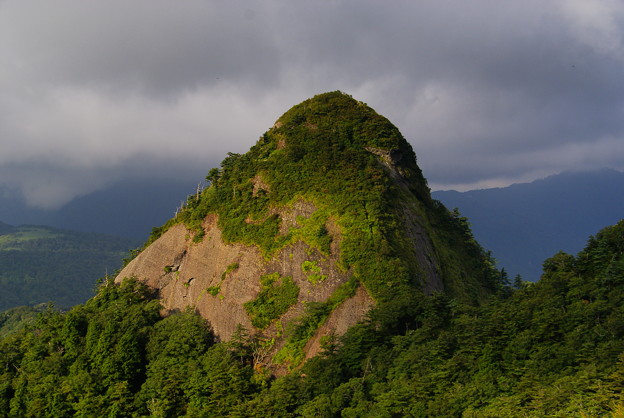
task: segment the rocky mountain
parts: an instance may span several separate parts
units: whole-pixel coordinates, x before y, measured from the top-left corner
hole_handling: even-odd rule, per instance
[[[86,303],[64,312],[39,307],[14,309],[0,316],[0,416],[215,416],[222,417],[446,416],[497,417],[524,416],[624,416],[624,220],[596,232],[577,256],[560,252],[545,260],[541,280],[505,286],[489,255],[472,238],[467,219],[432,200],[412,151],[394,126],[365,105],[339,92],[319,95],[291,109],[244,155],[232,154],[207,176],[212,186],[190,197],[180,213],[155,231],[143,248],[115,279],[109,277]]]
[[[318,353],[324,342],[364,319],[374,306],[390,318],[409,314],[414,300],[441,291],[463,303],[477,304],[499,287],[499,276],[490,259],[473,238],[465,220],[433,201],[412,149],[396,127],[365,104],[337,91],[316,96],[288,110],[245,155],[231,154],[206,177],[211,186],[189,198],[183,210],[154,233],[142,251],[118,275],[115,282],[134,277],[158,290],[164,309],[170,313],[192,307],[208,320],[217,338],[228,341],[244,329],[268,342],[258,364],[279,373]]]

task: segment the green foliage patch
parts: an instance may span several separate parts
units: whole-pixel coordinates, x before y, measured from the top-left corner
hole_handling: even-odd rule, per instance
[[[285,313],[290,307],[296,303],[299,293],[299,288],[290,276],[282,277],[277,272],[260,277],[260,282],[262,286],[261,290],[257,297],[252,301],[248,302],[243,305],[249,316],[254,327],[261,329],[266,328],[274,320],[278,318]]]
[[[238,262],[234,262],[227,266],[225,271],[221,274],[221,280],[225,280],[226,276],[239,268],[239,264]]]
[[[297,217],[297,222],[301,227],[292,229],[292,241],[301,240],[307,243],[310,247],[315,248],[322,254],[328,256],[331,250],[332,237],[329,233],[325,224],[328,220],[328,211],[320,209],[315,211],[309,219],[301,216]]]
[[[289,368],[293,369],[299,366],[305,357],[304,348],[308,340],[314,335],[317,330],[327,319],[332,311],[347,299],[353,296],[357,290],[358,282],[353,278],[344,283],[324,302],[309,302],[306,307],[305,314],[288,326],[286,344],[275,356],[273,361],[278,364],[288,364]]]
[[[320,273],[320,268],[317,264],[316,262],[307,260],[303,262],[301,267],[303,272],[305,273],[309,273],[313,272],[316,273]]]
[[[316,285],[321,282],[325,281],[327,278],[327,276],[325,275],[320,274],[316,273],[312,273],[307,276],[307,280],[314,285]]]
[[[311,284],[315,285],[327,279],[327,275],[320,274],[321,270],[317,263],[313,261],[307,260],[303,262],[301,267],[303,272],[306,274],[306,278]]]
[[[207,292],[213,296],[217,296],[220,292],[220,286],[211,286],[207,288]]]

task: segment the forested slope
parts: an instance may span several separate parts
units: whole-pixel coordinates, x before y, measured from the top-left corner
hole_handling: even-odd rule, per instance
[[[33,326],[0,340],[0,416],[124,416],[152,414],[158,416],[455,416],[593,416],[624,413],[624,220],[599,232],[576,257],[562,252],[545,261],[543,278],[537,283],[518,283],[519,289],[504,288],[483,307],[466,306],[442,294],[406,301],[401,311],[375,309],[366,322],[352,328],[342,339],[326,339],[324,353],[288,375],[274,380],[254,369],[254,361],[266,342],[247,336],[242,328],[229,343],[215,342],[207,323],[189,310],[161,319],[159,302],[147,287],[130,279],[117,286],[110,282],[102,285],[96,297],[64,314],[48,310]]]

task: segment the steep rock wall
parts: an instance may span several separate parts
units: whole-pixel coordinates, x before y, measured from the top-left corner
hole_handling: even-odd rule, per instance
[[[341,271],[337,264],[339,257],[339,229],[329,221],[326,228],[335,236],[330,256],[325,256],[301,241],[289,244],[269,260],[265,260],[257,247],[238,244],[226,244],[223,240],[216,215],[208,215],[203,224],[205,235],[200,243],[193,242],[193,233],[181,224],[174,225],[143,251],[122,270],[116,278],[117,283],[128,277],[135,277],[158,290],[166,314],[191,307],[210,322],[216,336],[222,340],[230,339],[240,324],[252,333],[262,334],[263,338],[275,338],[276,343],[263,360],[266,364],[271,364],[270,357],[284,345],[284,339],[280,337],[289,324],[305,313],[306,303],[326,301],[338,287],[352,277],[350,272]],[[298,300],[289,310],[264,330],[255,329],[243,304],[255,299],[261,291],[260,277],[276,272],[283,277],[290,276],[299,288]],[[363,287],[359,287],[355,295],[346,300],[331,313],[325,324],[320,327],[305,348],[306,358],[316,355],[320,349],[319,342],[323,336],[331,334],[340,335],[363,318],[375,303]],[[296,202],[292,208],[283,211],[283,223],[284,233],[291,227],[297,227],[296,218],[300,216],[309,217],[314,211],[314,207],[304,202]],[[305,262],[313,263],[326,278],[320,282],[313,283],[302,267]]]

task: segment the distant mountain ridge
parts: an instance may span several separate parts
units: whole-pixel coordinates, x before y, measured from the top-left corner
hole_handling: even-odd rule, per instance
[[[0,235],[2,235],[10,233],[14,231],[15,229],[15,227],[11,225],[1,222],[0,223]]]
[[[589,172],[566,172],[529,183],[515,184],[508,187],[461,192],[453,191],[436,191],[431,194],[449,208],[458,208],[461,214],[468,218],[477,241],[491,252],[512,279],[515,274],[520,274],[526,280],[536,281],[540,277],[543,261],[559,250],[574,254],[581,250],[587,242],[587,237],[604,227],[616,223],[624,217],[624,173],[610,169]]]
[[[116,235],[132,239],[144,240],[149,234],[152,228],[161,225],[175,213],[176,207],[197,189],[197,180],[193,179],[129,179],[112,184],[105,188],[74,199],[59,209],[47,210],[29,207],[18,193],[7,190],[0,190],[0,219],[9,224],[15,225],[32,224],[85,232],[93,232]],[[0,224],[0,234],[4,227]]]

